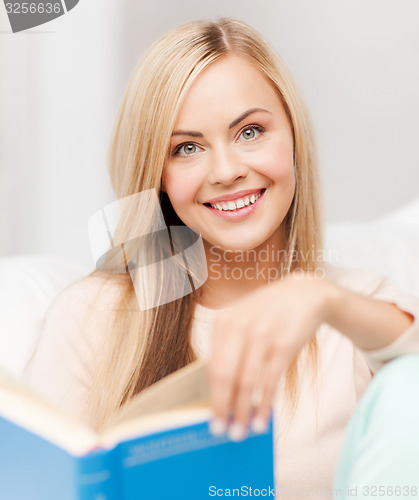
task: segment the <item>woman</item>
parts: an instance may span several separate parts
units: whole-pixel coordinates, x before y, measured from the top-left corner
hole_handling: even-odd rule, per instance
[[[208,357],[214,433],[228,432],[232,439],[244,439],[248,423],[258,432],[265,428],[273,402],[277,444],[277,483],[285,488],[308,488],[324,492],[332,486],[334,469],[346,424],[373,372],[393,357],[417,350],[419,302],[395,290],[387,281],[372,274],[339,270],[324,263],[316,152],[310,122],[291,75],[277,55],[255,31],[238,21],[223,19],[216,23],[198,20],[168,33],[149,49],[131,76],[120,110],[110,150],[110,177],[119,200],[153,188],[159,192],[166,225],[185,225],[199,230],[204,241],[208,275],[205,285],[177,300],[140,312],[137,295],[159,293],[168,285],[145,274],[137,274],[138,284],[113,263],[113,254],[102,269],[115,272],[96,272],[65,290],[52,306],[31,370],[31,382],[47,396],[98,429],[134,394],[198,357]],[[146,235],[155,222],[156,206],[143,203],[140,208],[128,207],[119,220],[117,242],[124,243],[130,234]],[[137,248],[127,254],[126,269],[145,251]],[[165,276],[175,288],[177,279]]]

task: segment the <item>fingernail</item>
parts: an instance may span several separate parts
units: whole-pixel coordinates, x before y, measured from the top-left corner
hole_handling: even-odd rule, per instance
[[[256,417],[252,420],[251,424],[251,427],[254,432],[260,434],[266,432],[268,425],[267,421],[264,419],[260,417]]]
[[[210,432],[215,436],[220,436],[226,433],[227,427],[225,420],[224,420],[220,418],[213,418],[210,422]]]
[[[229,428],[228,433],[229,438],[233,441],[240,441],[244,439],[246,435],[246,431],[244,426],[241,423],[237,422],[233,422]]]

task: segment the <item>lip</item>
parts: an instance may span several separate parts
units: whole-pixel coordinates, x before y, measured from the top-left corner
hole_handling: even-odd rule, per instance
[[[250,195],[255,194],[255,195],[264,189],[265,188],[260,188],[256,189],[242,190],[235,193],[223,195],[206,201],[203,203],[210,203],[214,204],[218,202],[229,201],[234,200],[245,197]]]
[[[209,210],[216,216],[224,220],[229,221],[235,221],[242,220],[248,217],[253,214],[265,197],[266,189],[263,189],[262,193],[258,199],[254,203],[236,210],[232,211],[226,210],[228,211],[221,211],[206,204],[204,206]],[[256,192],[252,189],[251,194]],[[255,191],[258,192],[262,190]],[[225,198],[222,199],[225,200]]]

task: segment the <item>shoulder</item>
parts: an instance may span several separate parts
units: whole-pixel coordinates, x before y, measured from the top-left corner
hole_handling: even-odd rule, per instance
[[[118,319],[118,304],[127,286],[120,278],[94,272],[62,290],[52,303],[46,315],[37,345],[25,369],[24,380],[36,391],[65,411],[81,418],[86,400],[91,390],[91,384],[97,372],[98,360],[108,337],[112,333],[114,321]]]
[[[127,288],[127,284],[125,280],[101,273],[96,274],[92,274],[70,285],[61,291],[51,304],[47,317],[59,315],[67,315],[76,316],[80,319],[89,312],[105,313],[114,311],[116,306],[123,296],[124,292]]]
[[[91,346],[100,344],[108,333],[112,331],[112,327],[118,319],[121,308],[120,305],[129,284],[123,279],[102,273],[94,273],[81,279],[62,290],[51,304],[44,319],[39,340],[40,344],[47,344],[51,346],[61,345],[63,349],[69,346],[79,346],[78,349],[82,349],[84,344]]]
[[[108,275],[94,273],[68,286],[59,293],[50,306],[44,319],[34,356],[39,360],[38,364],[49,363],[51,359],[72,360],[72,364],[76,359],[85,359],[89,354],[93,356],[104,340],[107,333],[112,331],[112,326],[118,318],[119,304],[126,288],[123,280]]]

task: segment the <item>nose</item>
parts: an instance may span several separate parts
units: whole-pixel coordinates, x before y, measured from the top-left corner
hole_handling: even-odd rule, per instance
[[[238,179],[246,177],[249,169],[239,156],[226,147],[221,147],[213,150],[210,161],[210,171],[208,179],[211,184],[226,184],[226,185],[234,183]]]

